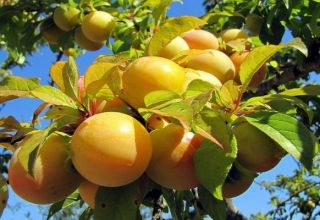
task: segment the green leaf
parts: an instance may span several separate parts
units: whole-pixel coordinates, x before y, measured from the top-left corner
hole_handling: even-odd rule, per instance
[[[237,148],[236,147],[236,143],[235,138],[232,144],[232,151],[228,152],[218,147],[211,142],[207,140],[204,141],[196,152],[194,156],[194,162],[195,166],[196,174],[202,186],[203,186],[213,194],[215,198],[220,199],[218,200],[223,200],[222,190],[222,186],[236,157]]]
[[[90,66],[86,72],[85,77],[85,85],[86,95],[93,98],[97,98],[99,97],[108,100],[112,99],[114,96],[112,88],[117,92],[121,89],[119,89],[119,85],[120,83],[118,78],[116,78],[116,73],[117,68],[116,64],[110,63],[100,62],[96,62],[91,65]],[[113,86],[111,87],[109,86],[109,82]]]
[[[148,93],[144,98],[144,101],[146,108],[155,108],[163,106],[169,105],[170,103],[179,102],[182,100],[180,96],[178,94],[171,91],[165,90],[159,90]]]
[[[156,22],[157,23],[159,22],[161,17],[164,16],[166,16],[166,11],[167,11],[169,7],[172,2],[182,2],[182,0],[146,0],[143,5],[146,6],[151,7],[153,8],[152,12],[154,19]]]
[[[224,182],[236,156],[237,150],[235,137],[232,134],[230,128],[226,124],[224,120],[216,113],[208,109],[204,109],[196,118],[194,123],[196,127],[196,132],[199,133],[199,128],[205,131],[215,139],[216,141],[211,141],[207,139],[204,140],[200,147],[196,152],[194,156],[194,159],[196,174],[201,184],[212,193],[218,199],[223,199],[221,189],[222,191],[222,185]],[[218,146],[217,142],[220,144]]]
[[[78,84],[79,75],[78,71],[77,66],[73,57],[71,56],[69,56],[68,62],[63,66],[62,75],[64,87],[64,92],[75,101],[79,100],[78,99],[78,89],[77,82]]]
[[[221,108],[228,111],[229,112],[231,112],[237,109],[240,103],[241,95],[240,87],[232,80],[230,80],[225,83],[222,86],[219,90],[215,90],[212,98],[213,106],[216,106],[217,109]]]
[[[289,93],[291,92],[287,93],[283,92],[285,93],[274,94],[263,96],[258,97],[254,97],[246,101],[243,105],[244,106],[252,105],[257,104],[269,104],[272,108],[272,104],[276,102],[280,102],[284,104],[286,103],[292,105],[293,108],[294,104],[296,106],[303,110],[307,115],[310,123],[312,122],[314,115],[314,113],[312,109],[305,103],[300,99],[292,96],[286,95],[284,94],[291,94]],[[282,110],[284,109],[279,109],[275,108],[274,110],[276,110],[280,112],[284,113],[286,112]],[[282,106],[286,108],[284,110],[288,110],[288,105],[284,105]],[[296,89],[297,93],[293,92],[292,94],[298,94],[300,90]]]
[[[140,191],[138,181],[121,187],[114,187],[110,188],[104,187],[99,187],[95,200],[94,219],[99,220],[111,219],[114,220],[126,220],[130,219],[134,220],[136,217],[139,209],[140,199]]]
[[[277,143],[287,152],[302,163],[307,169],[312,169],[313,159],[318,150],[318,145],[317,141],[315,137],[302,122],[297,119],[287,115],[281,113],[262,111],[253,114],[247,115],[244,119],[254,126],[267,135]]]
[[[185,97],[185,99],[198,96],[211,90],[212,90],[212,85],[209,83],[199,79],[195,79],[197,80],[193,80],[189,83],[187,88],[184,94],[183,93],[183,97]]]
[[[0,103],[6,102],[6,101],[14,99],[21,97],[31,97],[30,92],[31,91],[39,86],[34,80],[35,79],[29,79],[21,77],[14,76],[10,76],[5,78],[0,82]]]
[[[71,206],[77,202],[78,200],[79,202],[80,197],[79,193],[77,191],[73,192],[73,193],[63,200],[59,202],[52,204],[49,209],[48,213],[47,220],[49,219],[58,212]]]
[[[155,33],[151,39],[146,51],[147,55],[152,56],[158,55],[159,51],[168,44],[172,40],[177,36],[189,30],[202,26],[206,24],[206,22],[198,18],[190,16],[183,16],[175,18],[174,18],[167,20],[167,21],[160,29],[157,33]]]
[[[79,217],[79,220],[88,220],[92,219],[93,213],[93,209],[92,209],[89,207],[87,208],[83,211]]]
[[[81,112],[77,109],[71,108],[67,106],[52,106],[46,113],[44,117],[47,119],[56,119],[64,117],[74,118],[74,120],[80,120],[82,117]]]
[[[70,97],[65,94],[60,90],[50,86],[41,86],[34,89],[30,92],[34,97],[39,99],[47,103],[55,105],[67,106],[76,109],[77,107],[76,103]]]
[[[227,214],[226,212],[227,208],[225,202],[217,199],[206,189],[203,187],[198,187],[199,200],[205,211],[207,213],[215,220],[223,220],[227,219]]]
[[[316,96],[320,95],[320,85],[309,85],[299,88],[289,89],[282,92],[279,94],[290,96]]]
[[[239,75],[240,75],[240,80],[242,84],[243,85],[242,90],[243,91],[247,88],[253,76],[267,60],[271,58],[275,53],[284,48],[291,47],[293,47],[297,49],[303,53],[303,54],[307,55],[307,48],[299,38],[296,38],[286,44],[278,45],[267,45],[258,47],[253,49],[248,55],[242,64],[241,63]]]
[[[8,197],[9,197],[7,181],[6,180],[1,174],[0,177],[0,202],[1,200],[0,207],[0,218],[2,215],[3,211],[7,205]]]
[[[33,176],[33,169],[34,163],[38,153],[40,146],[45,140],[46,136],[47,138],[47,133],[43,130],[40,130],[29,133],[19,144],[20,149],[18,153],[18,158],[21,163],[22,167],[32,176]]]

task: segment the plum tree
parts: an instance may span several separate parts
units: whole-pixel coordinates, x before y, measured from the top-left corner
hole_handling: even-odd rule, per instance
[[[235,69],[234,65],[228,56],[222,52],[217,50],[207,50],[202,53],[194,55],[184,64],[185,67],[190,68],[195,70],[199,70],[210,73],[220,80],[222,84],[223,83],[227,81],[234,79],[235,75]]]
[[[186,50],[190,49],[187,43],[184,39],[179,36],[178,36],[171,41],[165,47],[161,49],[158,55],[165,58],[170,59],[177,55],[179,53]]]
[[[73,155],[72,160],[75,167],[81,175],[91,182],[103,186],[112,187],[125,185],[139,178],[147,168],[152,154],[152,149],[150,136],[146,129],[134,118],[126,114],[115,112],[104,112],[92,116],[80,124],[72,137],[71,143]]]
[[[93,11],[86,15],[83,19],[82,25],[81,27],[84,34],[89,40],[96,42],[103,42],[107,40],[111,33],[115,24],[115,20],[113,16],[106,12],[102,11]]]
[[[104,44],[104,42],[95,42],[88,39],[83,33],[81,28],[80,27],[76,29],[75,34],[75,41],[78,45],[81,48],[90,51],[95,51],[101,49]]]
[[[180,94],[184,91],[185,87],[186,79],[186,75],[183,68],[177,64],[170,60],[160,57],[150,56],[148,57],[143,57],[136,60],[131,63],[124,72],[122,77],[123,91],[122,95],[124,100],[129,103],[132,107],[137,108],[144,106],[144,97],[149,93],[156,90],[167,90],[175,92]]]
[[[264,133],[258,129],[246,122],[236,124],[233,128],[233,132],[236,137],[238,149],[237,161],[244,167],[249,170],[257,172],[261,172],[266,171],[276,166],[281,159],[284,155],[284,150],[280,146]]]
[[[150,134],[152,141],[153,152],[151,161],[146,172],[151,179],[160,185],[171,189],[184,190],[199,186],[199,182],[196,176],[193,161],[193,156],[195,152],[200,146],[202,139],[201,137],[191,132],[186,132],[182,126],[174,124],[171,124],[166,127],[154,130]]]
[[[80,10],[77,9],[77,8],[66,5],[61,5],[54,10],[53,19],[56,25],[61,29],[65,31],[68,31],[72,29],[75,25],[79,23],[80,17]]]
[[[237,52],[236,52],[231,55],[230,58],[234,64],[235,68],[235,79],[239,84],[240,82],[240,77],[239,73],[240,67],[243,62],[249,53],[249,51],[245,51],[241,53]],[[266,64],[263,64],[259,70],[255,73],[250,82],[249,86],[253,88],[257,88],[260,84],[265,78],[267,73],[267,68]]]
[[[195,30],[192,30],[187,32],[183,34],[183,38],[187,43],[189,45],[190,49],[199,49],[203,50],[208,49],[217,49],[219,48],[219,44],[218,40],[215,35],[207,31],[199,29]]]
[[[25,200],[38,204],[47,204],[59,201],[65,198],[79,186],[81,179],[80,175],[79,175],[73,171],[69,153],[69,138],[63,136],[58,133],[54,133],[48,137],[39,151],[38,156],[35,161],[33,169],[33,177],[24,169],[18,156],[21,148],[18,148],[14,153],[9,165],[8,174],[9,183],[15,193]],[[28,136],[23,140],[25,141],[29,138]]]
[[[86,180],[83,180],[80,185],[78,189],[79,193],[81,197],[89,206],[90,207],[94,209],[95,205],[95,200],[96,194],[99,188],[99,185],[97,185]]]

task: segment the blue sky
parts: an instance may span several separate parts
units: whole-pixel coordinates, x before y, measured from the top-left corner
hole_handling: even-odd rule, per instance
[[[28,57],[29,64],[22,69],[17,67],[13,69],[13,74],[28,77],[37,77],[41,78],[41,82],[45,84],[49,82],[49,69],[56,59],[56,54],[53,54],[48,47],[42,47],[36,54],[31,57]],[[234,199],[234,203],[241,212],[248,216],[259,211],[265,212],[271,208],[267,203],[269,194],[265,191],[255,182],[246,193]],[[18,99],[20,100],[8,102],[3,110],[0,111],[0,118],[9,114],[14,116],[21,121],[26,121],[30,122],[32,114],[35,109],[41,102],[35,101],[30,102],[30,99]],[[6,209],[2,218],[7,220],[16,219],[26,219],[24,214],[28,212],[32,212],[30,219],[42,219],[37,207],[25,202],[10,192],[9,206],[13,207],[18,203],[24,203],[19,207]],[[189,0],[185,0],[183,5],[174,2],[169,12],[169,16],[191,15],[200,16],[205,13],[204,9],[201,4],[202,1]],[[261,174],[256,180],[257,182],[274,180],[278,174],[288,174],[297,166],[291,157],[287,156],[282,160],[278,166],[270,171]],[[108,49],[104,48],[96,52],[89,52],[82,56],[76,59],[81,74],[83,74],[90,63],[92,63],[96,56],[103,53],[108,53]],[[4,60],[5,56],[5,52],[0,50],[0,62]],[[290,35],[286,34],[284,41],[288,41],[290,39]],[[314,76],[311,81],[317,81],[320,79]]]

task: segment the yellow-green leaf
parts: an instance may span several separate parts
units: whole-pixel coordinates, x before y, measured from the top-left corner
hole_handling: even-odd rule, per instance
[[[1,175],[0,178],[0,202],[1,200],[0,207],[0,218],[2,215],[3,211],[7,205],[8,198],[9,196],[8,191],[8,187],[6,179]]]
[[[301,87],[299,88],[289,89],[285,91],[280,93],[280,94],[290,96],[316,96],[320,95],[320,85],[309,85],[307,86]]]
[[[243,93],[248,86],[253,76],[266,61],[272,57],[275,53],[284,48],[291,47],[295,48],[302,52],[302,53],[306,55],[306,51],[307,51],[306,47],[303,43],[299,38],[296,38],[286,44],[276,45],[267,45],[258,47],[252,50],[245,59],[243,63],[241,64],[240,69],[240,80],[243,86],[242,89]]]
[[[30,92],[32,90],[38,87],[39,85],[33,80],[35,79],[29,79],[21,77],[14,76],[10,76],[5,78],[0,82],[0,103],[2,103],[9,100],[15,99],[21,97],[31,97]]]
[[[65,94],[60,90],[50,86],[40,86],[42,87],[37,87],[37,88],[31,91],[31,93],[34,97],[39,99],[50,104],[56,105],[67,106],[71,107],[72,108],[77,108],[77,106],[75,102],[68,96]]]
[[[205,25],[206,23],[205,21],[195,17],[189,16],[183,16],[181,17],[174,18],[167,20],[167,21],[164,25],[160,27],[160,30],[156,33],[154,35],[151,39],[146,51],[147,55],[158,55],[159,51],[177,36],[189,30]]]
[[[64,68],[67,64],[67,62],[63,61],[58,61],[51,66],[50,71],[50,76],[51,78],[58,87],[63,91],[65,91],[65,88],[63,78],[63,70]]]

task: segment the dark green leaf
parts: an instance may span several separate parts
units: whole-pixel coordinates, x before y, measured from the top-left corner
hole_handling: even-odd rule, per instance
[[[262,111],[252,114],[248,115],[244,118],[251,124],[267,135],[276,142],[286,151],[302,163],[307,169],[311,169],[313,161],[314,156],[318,151],[318,144],[316,139],[314,135],[306,128],[302,122],[297,119],[287,115],[281,113]]]
[[[207,213],[215,220],[226,220],[227,214],[226,212],[227,208],[224,201],[219,200],[214,197],[208,190],[203,187],[199,187],[198,190],[199,198],[200,202],[204,209],[206,213]]]

